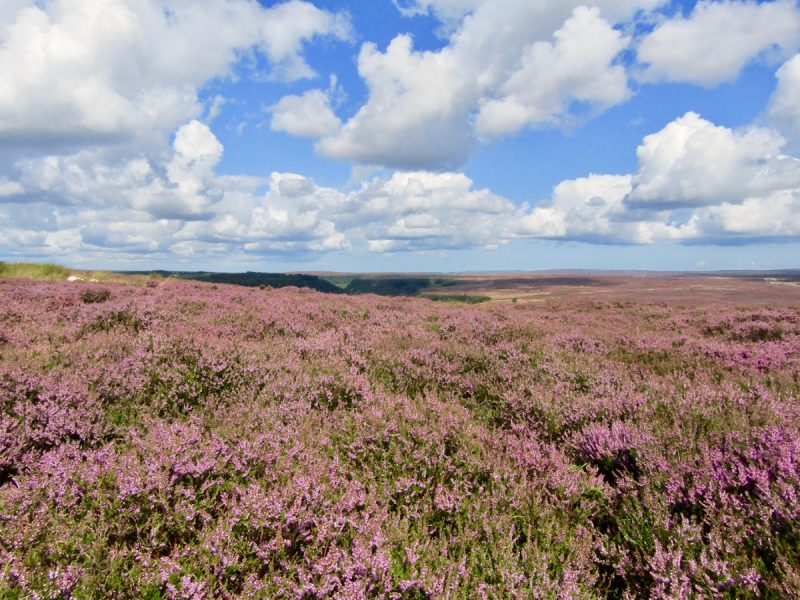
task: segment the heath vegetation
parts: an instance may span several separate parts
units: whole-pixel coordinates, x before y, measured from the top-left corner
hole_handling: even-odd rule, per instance
[[[784,598],[800,597],[800,309],[745,308],[717,310],[659,304],[570,300],[466,306],[415,298],[329,295],[296,288],[241,288],[168,279],[148,285],[0,281],[0,597],[39,598],[524,598]]]

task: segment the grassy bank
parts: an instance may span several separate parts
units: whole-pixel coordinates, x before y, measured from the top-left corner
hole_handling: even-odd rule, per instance
[[[45,281],[57,281],[66,279],[70,274],[70,270],[62,266],[49,263],[40,263],[8,262],[0,261],[0,277],[31,279]]]

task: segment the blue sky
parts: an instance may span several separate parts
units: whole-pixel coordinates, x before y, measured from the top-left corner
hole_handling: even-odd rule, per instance
[[[800,267],[800,5],[797,1],[535,0],[214,1],[162,0],[4,0],[0,14],[0,260],[54,261],[83,268],[256,270],[438,271],[579,268],[677,270]]]

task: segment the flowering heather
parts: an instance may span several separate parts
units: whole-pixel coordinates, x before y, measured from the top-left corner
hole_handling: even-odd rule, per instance
[[[168,280],[157,286],[0,281],[0,595],[5,598],[559,598],[800,597],[800,311],[751,308],[716,310],[640,303],[604,303],[565,299],[539,304],[456,306],[421,299],[326,295],[295,288],[260,290]]]

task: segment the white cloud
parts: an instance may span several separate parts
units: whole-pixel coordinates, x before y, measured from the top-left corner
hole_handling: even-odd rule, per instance
[[[564,181],[555,187],[551,200],[547,205],[535,207],[523,218],[518,221],[516,231],[519,235],[550,238],[587,239],[602,239],[608,241],[627,238],[631,235],[631,231],[620,231],[618,224],[613,223],[614,216],[623,214],[625,210],[624,200],[631,190],[631,176],[603,175],[591,175],[587,177]]]
[[[478,132],[484,134],[502,134],[514,132],[525,125],[557,122],[569,108],[570,100],[593,103],[600,109],[622,102],[628,96],[627,79],[624,67],[614,64],[615,57],[628,45],[628,40],[601,18],[598,8],[577,7],[561,29],[554,33],[554,42],[535,42],[524,50],[519,68],[498,88],[499,98],[483,99],[476,123]]]
[[[669,124],[659,132],[645,137],[638,149],[639,171],[634,180],[634,189],[629,199],[630,204],[641,207],[650,206],[658,208],[707,205],[725,202],[738,203],[748,196],[761,195],[776,190],[800,185],[800,161],[781,154],[786,141],[772,129],[750,127],[737,131],[715,125],[694,113],[689,113]]]
[[[171,151],[159,159],[135,158],[115,159],[113,152],[94,150],[17,162],[14,179],[2,180],[2,190],[11,194],[0,206],[0,252],[5,254],[50,255],[57,253],[61,261],[78,262],[116,255],[114,262],[145,254],[150,258],[200,260],[226,252],[228,256],[301,255],[351,249],[416,250],[496,246],[509,240],[509,215],[517,210],[512,203],[486,190],[475,189],[471,180],[461,173],[398,172],[387,178],[375,177],[348,192],[317,185],[311,179],[292,173],[274,173],[267,179],[221,176],[214,171],[225,149],[206,124],[193,120],[177,130]],[[265,185],[265,194],[255,191]]]
[[[4,27],[15,20],[19,12],[24,9],[29,7],[31,4],[30,0],[5,0],[0,6],[0,36],[2,36],[4,32]],[[0,37],[0,41],[4,38]]]
[[[678,81],[710,86],[734,79],[745,65],[765,53],[778,57],[785,57],[795,52],[800,44],[800,12],[794,0],[778,0],[764,3],[740,1],[709,2],[704,0],[698,3],[689,17],[665,21],[642,41],[638,53],[639,61],[648,64],[641,77],[647,81]]]
[[[121,213],[98,211],[88,211],[80,213],[81,218],[87,221],[76,229],[80,235],[80,243],[84,251],[89,250],[94,247],[117,252],[136,253],[150,253],[168,250],[172,242],[172,238],[179,229],[178,223],[164,219],[154,221],[146,220],[137,220],[134,215]]]
[[[370,97],[367,104],[336,134],[321,140],[317,148],[330,158],[351,159],[364,163],[375,163],[411,169],[428,165],[439,167],[454,166],[467,158],[471,144],[467,114],[469,107],[469,97],[465,97],[460,86],[458,66],[452,53],[447,51],[421,53],[413,51],[411,36],[403,35],[395,38],[383,54],[371,43],[363,44],[359,55],[358,69],[370,89]]]
[[[270,126],[273,131],[282,131],[296,136],[307,137],[320,137],[334,133],[340,128],[341,123],[331,108],[329,95],[320,89],[306,91],[303,95],[291,95],[282,97],[278,103],[268,109],[272,114]]]
[[[610,244],[648,244],[703,239],[703,233],[698,226],[698,215],[694,213],[687,215],[675,215],[667,211],[638,213],[627,205],[625,201],[632,188],[632,175],[588,175],[590,176],[562,182],[556,186],[549,202],[544,205],[532,208],[527,214],[515,222],[514,233],[518,236]]]
[[[206,211],[220,193],[215,189],[217,178],[213,170],[223,154],[222,146],[207,126],[197,121],[192,121],[177,130],[171,153],[161,162],[154,162],[142,157],[115,159],[113,155],[102,150],[86,150],[67,156],[52,155],[33,159],[21,159],[15,164],[16,182],[23,190],[22,194],[27,202],[45,202],[58,206],[80,206],[93,209],[115,208],[147,213],[153,218],[159,217],[181,219],[205,218]]]
[[[466,15],[482,4],[485,0],[392,0],[395,5],[404,16],[414,16],[428,14],[432,12],[436,14],[438,18],[444,21],[459,21]]]
[[[800,53],[785,63],[776,73],[778,81],[777,89],[772,97],[768,113],[770,118],[775,122],[789,135],[796,141],[800,141]]]
[[[432,13],[445,22],[457,22],[470,13],[483,6],[494,2],[496,5],[496,0],[392,0],[403,15],[410,16]],[[631,17],[638,11],[646,11],[655,9],[669,0],[597,0],[583,5],[595,6],[599,8],[613,20],[624,20]],[[545,0],[527,0],[526,4],[542,13],[552,7],[553,2]],[[515,4],[522,5],[524,0],[518,0]],[[570,6],[580,5],[577,3]]]
[[[14,181],[10,181],[4,178],[0,178],[0,202],[4,198],[18,196],[24,193],[24,187],[18,182]]]
[[[217,94],[213,99],[210,105],[208,106],[205,118],[204,120],[208,123],[213,122],[220,114],[225,104],[229,103],[229,99],[226,98],[221,95]]]
[[[705,237],[728,242],[743,238],[759,241],[772,238],[788,238],[800,235],[800,189],[778,191],[763,197],[748,198],[740,204],[732,204],[726,203],[700,211],[696,217],[704,232]]]
[[[210,175],[213,169],[222,157],[223,147],[207,125],[194,120],[178,129],[173,145],[176,152],[173,162],[176,172],[183,174],[190,173],[199,173],[203,175]]]
[[[292,0],[266,9],[261,30],[261,39],[260,46],[275,66],[272,74],[273,78],[291,81],[298,79],[312,77],[316,74],[302,57],[303,44],[318,36],[329,36],[341,40],[349,40],[352,36],[351,25],[348,17],[343,13],[332,13],[318,8],[310,3],[297,0]]]
[[[211,202],[209,188],[214,178],[214,168],[222,157],[223,147],[208,127],[198,121],[194,120],[178,129],[173,145],[175,153],[167,167],[168,180],[176,187],[174,194],[169,194],[175,201],[165,215],[201,215]],[[155,200],[154,204],[134,202],[136,208],[147,209],[158,215],[164,208],[159,201],[158,197],[154,196],[148,200]]]
[[[634,175],[595,175],[562,182],[554,190],[549,202],[535,207],[519,206],[487,189],[479,189],[464,173],[416,171],[373,177],[348,192],[323,186],[299,174],[274,173],[267,179],[220,176],[214,170],[225,150],[207,126],[192,120],[177,131],[171,151],[159,159],[116,159],[112,153],[86,150],[73,155],[18,161],[14,177],[3,179],[0,188],[11,193],[0,205],[0,252],[8,256],[55,256],[70,264],[102,259],[122,265],[138,256],[164,261],[207,261],[222,256],[246,262],[265,255],[299,257],[329,252],[418,252],[497,247],[517,238],[529,237],[602,243],[715,242],[737,240],[783,239],[800,235],[800,172],[796,158],[774,155],[782,138],[767,130],[730,131],[690,113],[642,141],[639,169]],[[642,190],[651,195],[648,200],[634,199]],[[715,188],[739,191],[735,195],[719,193]]]
[[[280,249],[284,247],[296,247],[312,250],[339,249],[347,247],[349,243],[337,229],[332,219],[332,214],[345,200],[344,194],[336,190],[316,186],[313,181],[300,175],[273,173],[270,179],[269,190],[263,199],[257,200],[255,206],[245,222],[244,239],[251,244],[256,244],[259,250]],[[255,251],[256,247],[251,245],[250,249]]]
[[[445,37],[453,32],[464,17],[479,7],[486,0],[392,0],[395,5],[402,15],[408,17],[430,14],[435,15],[442,23],[439,34]]]
[[[611,64],[616,54],[624,48],[623,37],[607,24],[629,19],[639,9],[649,9],[661,4],[662,0],[603,0],[591,3],[601,12],[582,8],[572,17],[573,10],[585,4],[579,0],[500,0],[458,3],[436,0],[399,4],[413,13],[431,9],[443,19],[463,18],[439,51],[417,51],[409,34],[395,37],[383,53],[372,42],[362,45],[357,67],[370,92],[365,105],[335,134],[322,138],[317,147],[324,156],[407,170],[426,169],[452,169],[464,163],[475,144],[474,115],[483,108],[478,124],[484,132],[512,133],[530,122],[553,122],[568,118],[572,101],[587,101],[602,109],[626,99],[625,71]],[[545,67],[567,68],[563,76],[534,72]],[[509,108],[517,110],[513,118],[506,117]],[[609,23],[600,19],[609,14]]]
[[[656,133],[646,137],[638,149],[639,171],[632,175],[597,175],[561,182],[555,189],[549,202],[531,209],[517,221],[516,235],[610,243],[706,242],[710,243],[789,238],[800,234],[800,159],[781,154],[785,141],[773,130],[753,127],[738,131],[715,125],[693,113],[688,113]]]
[[[317,148],[330,158],[353,159],[360,162],[382,164],[411,169],[427,165],[439,167],[453,166],[466,160],[471,146],[469,128],[465,120],[468,108],[464,96],[459,93],[457,67],[451,53],[413,52],[410,36],[397,36],[383,54],[372,44],[364,44],[358,57],[358,71],[366,80],[370,89],[370,101],[336,134],[320,141]]]
[[[252,60],[256,52],[264,55],[271,78],[289,80],[314,74],[303,58],[304,48],[319,36],[349,40],[350,24],[344,13],[332,13],[295,0],[265,8],[249,0],[203,3],[186,0],[32,0],[0,3],[0,146],[14,149],[0,157],[0,248],[5,255],[57,255],[60,261],[84,262],[89,257],[114,256],[114,262],[141,252],[157,258],[200,255],[237,247],[235,242],[191,238],[192,230],[224,230],[222,217],[246,220],[252,213],[255,188],[265,182],[255,178],[218,176],[215,170],[224,149],[207,125],[196,120],[205,112],[207,121],[213,120],[226,100],[218,94],[205,109],[197,96],[201,87],[213,80],[260,68],[263,60]]]
[[[349,20],[296,0],[267,9],[245,0],[199,5],[188,0],[171,0],[168,12],[161,0],[53,0],[45,3],[4,3],[0,11],[0,72],[8,75],[0,88],[0,143],[12,149],[0,161],[0,254],[56,257],[75,264],[113,255],[115,265],[138,256],[201,262],[210,257],[300,256],[339,251],[417,252],[496,247],[518,237],[629,243],[776,239],[800,235],[800,163],[778,131],[764,127],[726,129],[689,112],[641,142],[636,173],[616,175],[593,175],[559,183],[547,204],[521,207],[451,170],[466,161],[479,135],[500,135],[533,125],[570,123],[577,103],[602,110],[627,98],[627,77],[617,58],[629,44],[616,25],[660,4],[660,0],[606,0],[586,9],[579,0],[423,0],[399,3],[411,13],[429,10],[451,24],[443,49],[415,51],[411,36],[398,35],[383,52],[369,42],[361,47],[357,66],[368,88],[368,100],[346,124],[335,115],[337,85],[284,97],[270,108],[272,130],[319,138],[318,149],[329,156],[402,169],[334,190],[299,174],[276,173],[264,178],[219,175],[224,148],[208,125],[226,100],[219,94],[204,109],[197,98],[201,85],[252,63],[241,58],[259,51],[270,61],[272,77],[288,79],[313,75],[301,52],[318,35],[349,40]],[[790,137],[800,132],[800,63],[796,55],[777,72],[778,84],[767,115]],[[762,6],[722,3],[718,9],[766,11]],[[701,5],[693,16],[677,25],[705,23]],[[778,0],[770,10],[785,10],[789,3]],[[761,17],[753,19],[753,31],[762,32]],[[104,20],[104,27],[88,27],[91,20]],[[749,52],[742,65],[767,47]]]
[[[189,223],[179,236],[213,242],[236,243],[249,252],[325,251],[367,247],[373,251],[407,250],[411,251],[471,247],[493,247],[509,240],[508,216],[517,210],[512,203],[485,190],[474,190],[472,180],[460,173],[398,172],[387,179],[375,177],[349,193],[316,185],[312,180],[297,174],[273,173],[269,181],[269,189],[263,198],[253,196],[238,205],[246,204],[248,208],[236,215],[218,206],[217,216],[209,220]]]
[[[0,92],[0,139],[19,144],[83,143],[153,136],[161,139],[183,122],[199,116],[203,110],[198,99],[198,88],[214,77],[225,77],[246,51],[259,47],[271,61],[274,76],[292,79],[314,74],[302,57],[303,44],[315,36],[326,35],[343,40],[350,34],[346,17],[320,10],[308,3],[295,0],[267,9],[246,0],[201,3],[185,0],[52,0],[46,3],[29,3],[21,11],[16,3],[0,12],[0,73],[4,73]]]
[[[492,248],[507,242],[510,236],[510,219],[519,212],[513,203],[484,189],[476,190],[468,176],[456,173],[396,172],[388,179],[376,178],[367,182],[358,190],[350,194],[346,213],[339,216],[339,220],[346,225],[359,237],[367,239],[370,248],[374,251],[425,250],[476,247]]]

